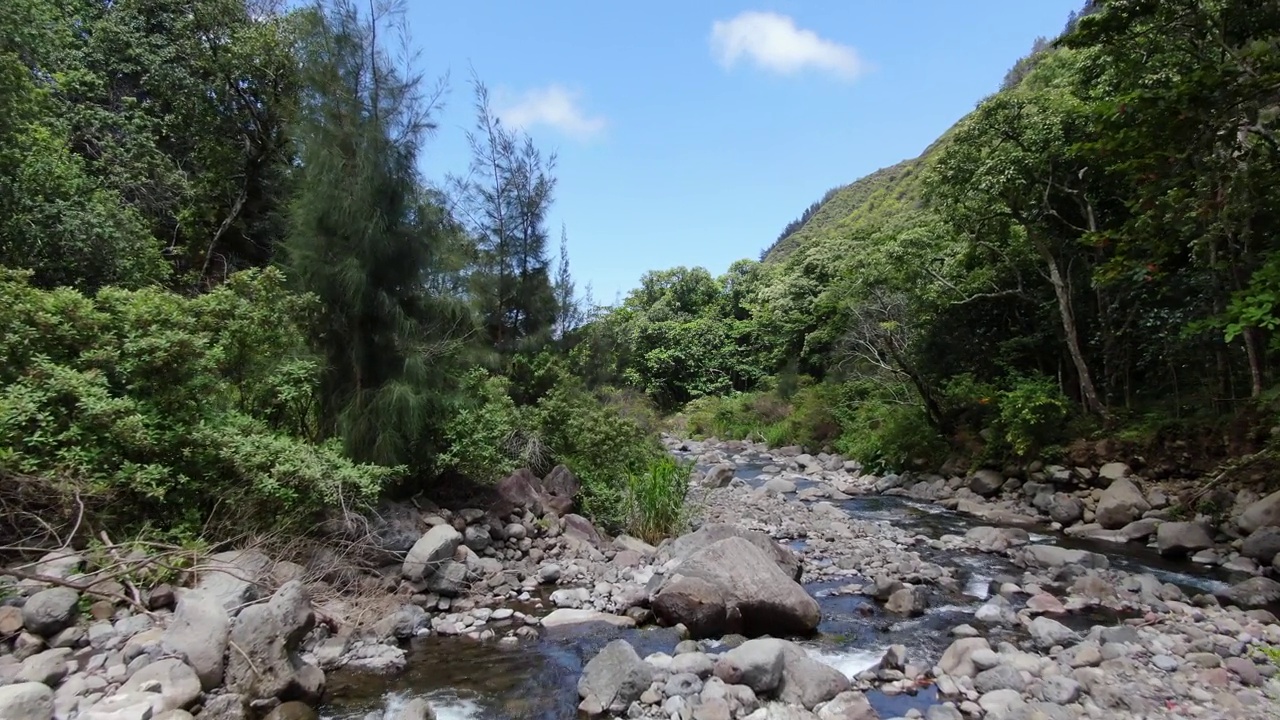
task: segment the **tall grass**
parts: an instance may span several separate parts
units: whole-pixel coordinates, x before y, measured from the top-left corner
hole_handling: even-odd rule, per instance
[[[653,545],[668,537],[677,535],[687,528],[693,510],[688,503],[689,483],[692,467],[690,463],[681,462],[670,456],[664,456],[650,464],[644,472],[629,474],[625,493],[626,525],[629,533]]]

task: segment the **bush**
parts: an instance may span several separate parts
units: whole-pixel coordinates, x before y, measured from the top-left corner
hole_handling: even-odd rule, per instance
[[[1017,377],[1009,390],[1000,393],[998,401],[999,409],[995,427],[1015,454],[1020,457],[1026,456],[1057,436],[1071,412],[1072,404],[1062,393],[1056,382],[1045,376]]]
[[[446,424],[444,434],[446,449],[438,456],[436,464],[438,469],[457,471],[474,480],[482,482],[495,482],[514,470],[520,462],[520,455],[513,451],[513,441],[522,435],[523,421],[520,411],[509,393],[510,385],[506,378],[490,375],[482,369],[469,371],[464,377],[462,384],[464,398],[459,408]]]
[[[307,353],[298,324],[309,308],[307,299],[286,293],[280,273],[252,270],[207,295],[189,299],[157,289],[130,291],[109,288],[92,298],[70,289],[44,291],[31,287],[25,274],[0,271],[0,472],[9,478],[37,476],[67,478],[58,488],[104,509],[94,520],[109,529],[151,528],[174,533],[215,524],[231,532],[257,520],[308,526],[322,508],[338,503],[355,504],[372,499],[399,470],[351,463],[334,444],[315,444],[314,392],[319,367]]]
[[[629,533],[655,545],[664,539],[681,533],[688,526],[690,510],[686,502],[692,468],[691,464],[680,462],[670,456],[663,456],[650,464],[644,471],[629,474],[625,497],[625,527]]]

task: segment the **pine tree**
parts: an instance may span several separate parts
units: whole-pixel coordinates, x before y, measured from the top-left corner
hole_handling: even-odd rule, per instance
[[[556,316],[552,336],[558,341],[563,342],[568,334],[582,324],[583,310],[576,296],[576,287],[570,271],[570,262],[567,243],[567,233],[562,225],[559,255],[553,287],[556,305]]]
[[[288,268],[301,289],[318,295],[323,305],[314,339],[329,362],[321,391],[322,414],[356,459],[398,465],[424,456],[436,419],[443,416],[460,330],[465,330],[466,313],[447,289],[454,229],[447,215],[424,186],[416,168],[422,142],[434,128],[431,116],[435,95],[424,92],[421,75],[398,72],[378,35],[383,25],[400,17],[394,5],[374,5],[365,18],[350,0],[333,0],[317,5],[311,15],[313,26],[302,51],[307,83],[299,127],[301,168],[292,207],[291,231],[286,244]]]

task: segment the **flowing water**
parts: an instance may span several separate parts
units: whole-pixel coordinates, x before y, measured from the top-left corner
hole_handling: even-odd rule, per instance
[[[328,720],[362,720],[417,697],[427,697],[441,720],[559,720],[576,716],[578,700],[576,685],[584,665],[607,643],[618,638],[628,639],[642,657],[653,652],[671,652],[679,639],[673,630],[658,628],[623,629],[594,625],[543,630],[540,638],[508,647],[456,637],[430,637],[417,640],[410,649],[408,670],[392,678],[332,672],[329,684],[330,703],[319,710]],[[875,665],[890,644],[903,644],[909,649],[909,661],[931,666],[951,641],[950,628],[973,620],[973,613],[991,595],[991,584],[999,575],[1020,576],[1023,572],[1001,555],[934,551],[916,548],[926,560],[958,569],[960,593],[934,592],[926,615],[910,619],[884,613],[877,603],[865,597],[834,592],[848,581],[807,584],[821,606],[824,618],[816,638],[804,643],[814,656],[852,676]],[[1135,573],[1150,573],[1191,593],[1213,592],[1238,579],[1221,570],[1163,558],[1147,546],[1070,538],[1043,528],[1030,528],[1032,540],[1106,554],[1113,567]],[[871,495],[831,502],[859,520],[880,521],[935,539],[947,534],[961,535],[983,521],[909,498]],[[873,691],[867,697],[882,717],[898,717],[913,707],[922,709],[937,702],[931,686],[914,695],[889,696]],[[1097,623],[1115,623],[1123,618],[1106,612],[1061,617],[1063,623],[1083,631]],[[735,476],[756,487],[763,483],[762,469],[769,461],[761,459],[740,465]],[[997,629],[987,634],[992,640],[1015,639],[1014,631]],[[797,490],[819,484],[799,479]]]

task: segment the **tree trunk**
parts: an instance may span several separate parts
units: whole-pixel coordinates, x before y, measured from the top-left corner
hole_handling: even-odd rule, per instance
[[[1109,412],[1099,397],[1079,341],[1079,332],[1076,324],[1070,290],[1056,259],[1049,250],[1041,241],[1033,239],[1036,249],[1047,264],[1051,283],[1053,286],[1064,331],[1068,351],[1078,376],[1082,396],[1086,410],[1105,419],[1110,419]]]
[[[1260,331],[1256,328],[1246,328],[1243,332],[1243,337],[1249,364],[1251,380],[1251,398],[1257,398],[1261,395],[1264,380],[1262,352],[1262,344],[1260,340]]]

